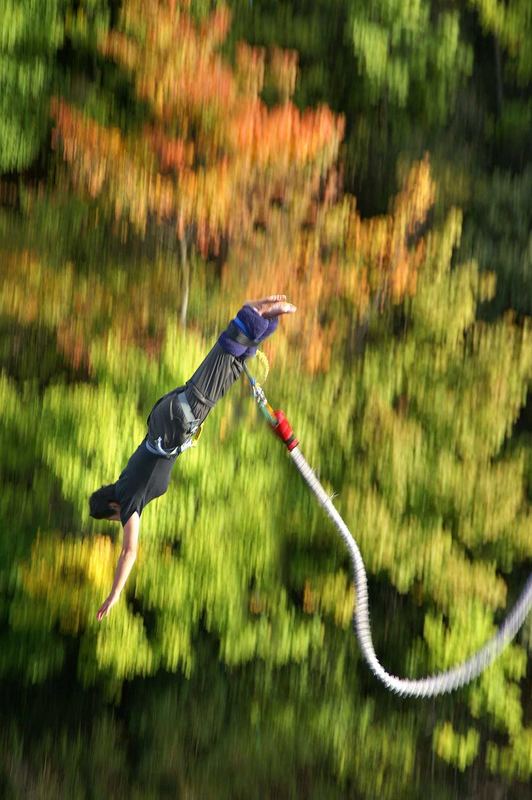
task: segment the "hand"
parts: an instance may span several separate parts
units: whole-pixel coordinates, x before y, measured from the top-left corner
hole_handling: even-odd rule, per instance
[[[289,313],[294,313],[297,307],[286,301],[286,295],[279,294],[256,300],[249,301],[245,304],[253,307],[263,318],[270,319]]]
[[[100,621],[109,613],[110,609],[114,606],[118,599],[118,596],[109,595],[100,608],[97,614],[97,620]]]

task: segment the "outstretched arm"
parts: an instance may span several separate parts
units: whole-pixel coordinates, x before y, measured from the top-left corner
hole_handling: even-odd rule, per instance
[[[140,526],[140,517],[136,511],[129,519],[125,525],[123,531],[123,543],[122,548],[117,566],[111,591],[109,595],[100,608],[97,614],[98,622],[103,619],[118,600],[136,559],[138,543],[138,537]]]
[[[194,416],[202,423],[212,408],[226,393],[242,372],[244,360],[255,353],[257,346],[274,332],[282,315],[295,312],[296,308],[286,300],[285,295],[273,295],[259,300],[249,301],[242,307],[187,383],[185,392]]]

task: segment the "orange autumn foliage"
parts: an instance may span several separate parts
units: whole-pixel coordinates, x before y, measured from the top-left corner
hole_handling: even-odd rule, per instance
[[[68,165],[74,188],[98,199],[122,225],[125,221],[142,234],[161,225],[204,256],[217,254],[224,244],[223,290],[235,296],[269,294],[274,286],[306,311],[299,318],[297,331],[288,325],[275,347],[298,341],[312,342],[300,353],[306,367],[313,372],[327,368],[334,343],[350,335],[369,308],[383,308],[415,290],[417,272],[424,258],[424,240],[416,236],[435,197],[427,159],[414,167],[387,215],[364,221],[356,211],[354,199],[343,194],[336,161],[345,123],[326,107],[300,112],[289,100],[295,86],[298,54],[274,49],[271,53],[240,43],[234,68],[217,51],[229,31],[229,14],[223,7],[197,25],[188,12],[189,3],[158,0],[125,0],[119,30],[108,35],[101,49],[130,73],[138,96],[151,108],[151,119],[139,130],[128,134],[98,124],[61,100],[54,100],[52,109],[56,122],[54,139]],[[260,98],[265,77],[277,87],[282,103],[270,108]],[[340,302],[352,310],[351,333],[338,331],[335,310]]]
[[[233,69],[216,50],[229,31],[229,12],[221,7],[198,26],[188,13],[188,3],[130,0],[123,5],[122,31],[111,33],[102,44],[102,51],[130,72],[139,98],[149,103],[153,119],[142,131],[128,136],[96,124],[58,99],[51,106],[56,122],[55,142],[61,143],[63,156],[69,165],[75,187],[106,202],[118,218],[126,218],[138,231],[145,233],[148,220],[173,221],[178,239],[193,231],[200,252],[216,251],[222,236],[230,239],[250,234],[253,229],[255,208],[263,201],[268,204],[275,181],[292,182],[304,169],[308,186],[336,160],[344,123],[326,108],[301,113],[290,102],[269,110],[260,98],[265,61],[262,52],[244,45],[237,52],[237,69]],[[278,80],[288,89],[294,85],[296,62],[293,54],[275,53],[271,60]]]
[[[417,273],[425,255],[425,240],[417,236],[434,202],[435,188],[430,172],[428,157],[412,167],[401,190],[394,200],[390,214],[363,221],[356,213],[351,216],[347,238],[348,258],[352,267],[344,282],[344,289],[356,305],[360,305],[360,294],[361,280],[366,289],[366,302],[372,295],[381,307],[389,302],[397,303],[405,296],[415,293]]]
[[[397,303],[415,291],[417,275],[425,257],[426,243],[420,232],[434,200],[434,187],[427,158],[411,167],[403,187],[394,200],[389,215],[365,220],[359,216],[352,198],[340,195],[336,174],[333,170],[308,205],[292,206],[290,217],[277,209],[268,209],[264,216],[269,248],[245,246],[234,255],[235,262],[253,264],[241,277],[231,260],[223,274],[226,293],[242,293],[249,297],[262,296],[272,285],[279,286],[304,313],[281,330],[267,349],[271,356],[288,346],[298,354],[307,370],[312,373],[327,370],[334,349],[338,351],[373,309],[380,310],[392,303]],[[337,310],[342,309],[341,319],[346,323],[345,302],[352,307],[348,326],[339,327]]]

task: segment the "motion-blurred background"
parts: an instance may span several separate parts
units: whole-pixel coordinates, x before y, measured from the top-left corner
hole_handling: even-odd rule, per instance
[[[98,625],[95,613],[109,591],[120,546],[120,526],[88,518],[90,492],[114,480],[145,432],[145,418],[157,397],[186,380],[244,299],[282,291],[299,307],[265,347],[271,369],[265,388],[272,403],[285,409],[313,465],[357,538],[369,571],[372,620],[377,651],[386,667],[400,675],[420,676],[460,662],[490,637],[521,589],[531,569],[532,402],[530,398],[532,286],[532,6],[528,0],[236,0],[0,0],[0,795],[7,798],[150,798],[475,799],[512,800],[527,797],[532,770],[531,620],[497,663],[469,688],[435,701],[398,700],[374,681],[362,660],[350,625],[355,599],[347,554],[253,406],[242,381],[210,416],[199,446],[178,459],[169,492],[143,513],[140,554],[126,591],[108,619]]]

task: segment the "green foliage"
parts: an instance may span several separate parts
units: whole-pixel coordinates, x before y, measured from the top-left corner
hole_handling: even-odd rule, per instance
[[[520,175],[513,175],[506,172],[496,172],[490,177],[481,177],[473,183],[461,250],[466,258],[474,255],[485,269],[493,270],[497,276],[497,292],[489,308],[490,313],[500,313],[511,308],[523,314],[532,315],[532,167],[528,166]]]
[[[456,89],[472,69],[472,50],[461,37],[459,11],[443,11],[433,14],[430,2],[420,0],[406,5],[398,0],[380,0],[369,5],[350,0],[337,0],[333,2],[275,3],[268,0],[251,3],[237,1],[233,3],[236,13],[236,33],[248,37],[258,44],[295,48],[300,56],[301,73],[296,94],[297,101],[305,106],[327,98],[335,107],[340,103],[344,110],[360,109],[384,102],[394,109],[407,108],[428,123],[445,120],[452,110]]]
[[[77,724],[49,729],[29,746],[27,739],[14,724],[0,733],[0,746],[3,756],[0,762],[0,784],[3,790],[3,796],[9,800],[30,795],[38,800],[44,800],[52,796],[68,796],[76,800],[82,800],[90,796],[112,796],[116,798],[139,797],[131,791],[128,778],[127,755],[121,727],[110,714],[103,713],[89,725]]]
[[[466,734],[457,734],[450,723],[446,723],[434,731],[435,749],[439,756],[449,763],[453,763],[462,771],[471,764],[478,752],[479,742],[479,735],[477,731],[473,729],[469,729]]]
[[[461,9],[435,8],[429,0],[417,0],[406,5],[398,0],[381,0],[370,4],[347,0],[331,2],[284,2],[234,0],[236,34],[260,45],[294,48],[298,52],[299,70],[295,99],[300,106],[326,102],[346,116],[347,128],[343,159],[347,186],[356,194],[358,203],[365,214],[385,211],[390,195],[396,191],[396,161],[403,151],[416,160],[440,138],[453,136],[441,127],[446,121],[453,120],[452,132],[458,115],[465,116],[460,97],[473,72],[473,49]],[[467,107],[472,101],[468,98],[463,104]]]
[[[2,607],[8,627],[2,643],[1,671],[37,685],[61,671],[66,652],[75,644],[77,677],[82,686],[98,685],[117,699],[123,681],[157,674],[160,668],[197,682],[206,669],[246,670],[265,687],[252,707],[236,703],[233,721],[218,744],[205,744],[213,764],[230,763],[242,746],[243,719],[260,719],[260,747],[247,749],[248,768],[235,792],[244,796],[260,756],[266,788],[280,747],[305,770],[319,752],[338,785],[353,786],[365,797],[408,797],[425,714],[415,723],[406,707],[382,721],[361,687],[367,676],[346,626],[353,602],[345,553],[288,462],[272,466],[273,442],[240,386],[212,414],[198,448],[178,460],[169,493],[143,512],[140,556],[125,596],[101,626],[94,615],[109,586],[118,552],[112,524],[89,521],[86,498],[94,488],[115,478],[144,431],[144,421],[155,397],[188,377],[210,344],[197,332],[179,332],[175,312],[156,310],[166,321],[156,358],[123,337],[125,329],[97,327],[124,290],[124,276],[108,280],[105,304],[94,280],[73,290],[71,268],[53,273],[30,260],[27,302],[16,288],[20,275],[13,271],[1,299],[4,313],[24,324],[34,298],[42,297],[40,323],[56,336],[66,313],[77,306],[94,315],[88,349],[91,383],[51,380],[21,405],[17,384],[5,376],[2,383],[4,448],[14,487],[35,469],[32,514],[16,520],[27,529],[23,547],[3,543]],[[428,241],[415,295],[384,315],[370,317],[365,356],[345,372],[345,354],[338,350],[328,373],[311,379],[275,364],[276,383],[267,386],[272,398],[282,397],[309,459],[340,493],[338,508],[353,526],[372,577],[371,598],[379,655],[398,673],[414,675],[440,670],[464,659],[492,635],[509,594],[502,574],[530,558],[530,514],[526,504],[528,449],[506,447],[524,400],[531,370],[528,328],[503,320],[489,325],[476,321],[477,302],[493,293],[493,285],[471,262],[453,270],[450,265],[460,234],[460,216],[455,212]],[[486,751],[490,770],[527,777],[527,736],[520,690],[526,667],[525,651],[515,643],[464,696],[451,721],[442,705],[433,746],[440,759],[465,770]],[[180,782],[175,770],[188,759],[187,731],[195,724],[198,738],[208,733],[191,719],[177,727],[168,745],[168,759],[145,754],[140,773]],[[63,503],[73,509],[72,527],[57,535],[46,501],[50,486],[56,486]],[[385,594],[393,590],[401,605],[394,627],[387,626]],[[149,282],[159,280],[156,267],[137,281],[153,297]],[[209,797],[209,780],[194,772],[188,778]],[[286,773],[284,760],[274,768],[280,782]],[[321,684],[319,704],[307,702]],[[309,732],[308,742],[301,740],[300,724]],[[491,732],[508,737],[504,748]],[[181,706],[184,693],[167,702]],[[167,737],[159,710],[160,737]],[[325,409],[336,410],[323,425]],[[406,599],[419,606],[414,614]]]
[[[346,393],[366,405],[352,448],[364,454],[351,471],[346,502],[350,518],[358,519],[358,537],[371,572],[385,571],[400,593],[410,591],[426,603],[430,597],[443,616],[438,620],[426,614],[424,636],[431,655],[424,670],[436,671],[462,660],[493,634],[492,611],[505,602],[506,590],[494,568],[506,569],[530,556],[532,521],[526,501],[525,462],[520,454],[504,455],[505,443],[524,403],[532,367],[529,328],[514,327],[508,319],[488,327],[475,321],[475,306],[488,290],[473,263],[450,270],[452,250],[459,240],[460,219],[452,215],[442,233],[432,237],[415,297],[406,304],[402,335],[384,348],[384,340],[366,353],[360,377]],[[507,682],[524,676],[527,662],[520,648],[510,648],[470,692],[469,704],[474,717],[487,714],[512,737],[523,731],[519,691]],[[438,737],[438,751],[464,767],[476,750],[459,742],[448,746]],[[412,650],[411,667],[424,661],[419,645]]]
[[[525,580],[532,553],[530,406],[524,411],[531,376],[530,173],[528,158],[530,47],[528,3],[475,0],[444,7],[420,0],[408,5],[396,1],[235,2],[235,35],[268,47],[267,73],[276,47],[299,51],[295,100],[300,107],[323,102],[348,117],[344,167],[348,186],[360,187],[359,208],[387,207],[400,152],[405,171],[415,154],[436,145],[441,182],[435,229],[424,239],[409,196],[386,217],[364,221],[334,180],[311,189],[336,198],[310,209],[323,216],[326,235],[312,239],[300,189],[308,178],[257,210],[255,194],[238,193],[263,226],[248,250],[238,250],[232,230],[218,244],[231,252],[206,268],[199,255],[191,259],[190,328],[184,336],[178,325],[179,268],[166,240],[175,228],[140,242],[92,201],[73,196],[55,172],[40,189],[17,188],[16,210],[0,210],[0,673],[6,682],[0,704],[0,794],[10,797],[224,797],[403,798],[527,794],[532,758],[529,711],[532,620],[493,666],[468,689],[430,705],[401,702],[381,690],[368,673],[349,625],[355,599],[346,551],[257,416],[245,388],[237,385],[210,417],[199,446],[178,460],[168,493],[143,512],[139,559],[119,604],[100,626],[94,616],[111,583],[119,549],[119,526],[88,518],[87,495],[116,476],[144,434],[146,417],[156,397],[187,379],[234,308],[227,295],[246,270],[260,272],[266,255],[277,264],[276,285],[303,287],[300,311],[275,352],[266,391],[290,416],[305,451],[359,541],[369,573],[371,610],[378,656],[392,671],[414,677],[451,667],[492,637]],[[97,50],[117,5],[102,1],[8,2],[0,23],[0,171],[24,171],[45,148],[49,94],[59,90],[98,124],[138,135],[148,114],[128,79]],[[198,100],[199,127],[183,125],[202,157],[192,168],[207,171],[226,147],[225,112],[214,93],[211,107]],[[406,274],[411,292],[406,299],[386,286],[362,319],[355,304],[386,263],[390,282]],[[281,178],[292,166],[276,121],[266,137]],[[203,22],[218,2],[190,2],[198,43],[218,34]],[[310,377],[303,366],[323,359],[318,330],[327,323],[331,332],[330,368]],[[255,83],[257,62],[237,62],[234,91]],[[249,130],[285,95],[267,78],[263,108]],[[189,83],[191,96],[210,87],[208,68]],[[206,210],[225,199],[234,212],[235,192],[205,196]],[[168,131],[179,130],[184,118],[169,115]],[[40,727],[33,699],[45,697]],[[301,266],[317,261],[320,268],[301,275]],[[50,697],[62,719],[49,720]],[[416,236],[416,257],[404,241]],[[117,718],[101,703],[117,704]],[[97,126],[85,130],[90,145]],[[344,278],[353,293],[339,291]]]
[[[510,63],[520,83],[525,84],[532,76],[532,14],[528,0],[510,0],[506,3],[501,0],[468,0],[468,4],[476,10],[481,24],[484,31],[493,35],[507,52],[510,59]]]
[[[352,0],[347,0],[349,37],[353,45],[362,91],[366,93],[370,103],[384,100],[392,106],[414,108],[417,115],[421,113],[428,122],[445,120],[450,112],[456,88],[472,68],[472,52],[460,38],[460,22],[458,12],[449,10],[434,14],[431,3],[420,0],[406,5],[400,0],[379,0],[369,6]]]
[[[159,793],[165,784],[178,787],[193,786],[200,797],[245,798],[251,795],[267,796],[275,785],[287,798],[305,795],[313,798],[368,797],[401,798],[416,797],[408,787],[412,768],[412,720],[391,713],[385,725],[390,734],[383,746],[382,729],[371,703],[362,710],[344,702],[335,682],[333,665],[329,664],[329,670],[318,675],[311,670],[287,669],[268,677],[259,664],[252,670],[241,670],[236,676],[243,690],[241,703],[233,703],[231,694],[233,681],[220,667],[203,668],[183,687],[169,686],[140,692],[134,701],[131,721],[147,747],[143,748],[138,773],[141,786],[154,787]],[[322,703],[308,702],[308,689],[315,679],[322,681],[324,698]],[[206,650],[202,655],[202,664],[211,663]],[[193,755],[198,752],[203,753],[200,761]]]
[[[99,37],[107,30],[109,22],[109,0],[47,0],[43,3],[32,0],[4,0],[0,22],[0,172],[22,172],[34,163],[49,132],[49,101],[53,92],[64,79],[58,57],[59,52],[66,42],[86,51],[94,48]]]
[[[46,131],[48,113],[47,104],[55,72],[54,56],[64,37],[64,24],[62,16],[65,0],[52,0],[43,5],[32,0],[5,0],[0,24],[0,171],[20,170],[28,166],[35,159]]]
[[[99,40],[107,31],[109,26],[111,9],[114,4],[109,0],[80,0],[76,2],[68,1],[65,17],[65,28],[72,45],[76,48],[87,48],[95,50]]]
[[[286,0],[261,0],[251,3],[246,0],[235,0],[230,3],[235,13],[231,39],[242,39],[261,46],[290,48],[297,51],[300,68],[294,98],[300,107],[314,106],[326,99],[333,108],[337,108],[340,101],[348,101],[348,97],[353,88],[351,72],[355,67],[350,48],[345,46],[344,35],[346,20],[346,0],[306,0],[296,3]]]

